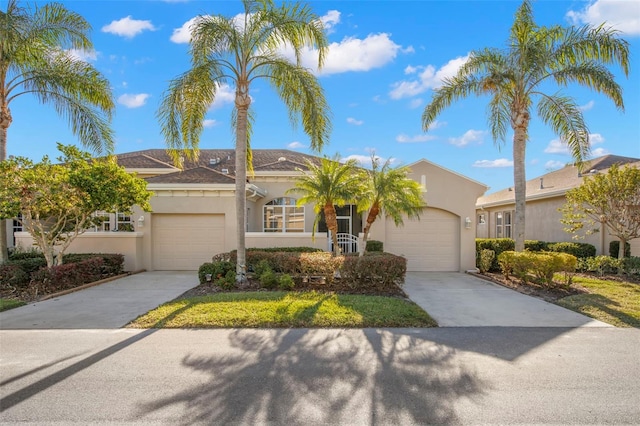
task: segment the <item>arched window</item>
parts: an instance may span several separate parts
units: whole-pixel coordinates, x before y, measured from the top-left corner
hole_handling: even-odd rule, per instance
[[[304,232],[304,207],[300,207],[296,206],[296,199],[285,197],[281,197],[268,202],[264,207],[264,232]]]

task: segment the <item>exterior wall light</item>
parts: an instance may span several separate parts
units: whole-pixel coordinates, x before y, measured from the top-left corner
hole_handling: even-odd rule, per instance
[[[143,228],[144,226],[145,217],[144,216],[140,216],[138,219],[138,226],[139,228]]]
[[[470,229],[472,223],[470,217],[466,217],[464,223],[464,225],[466,229]]]

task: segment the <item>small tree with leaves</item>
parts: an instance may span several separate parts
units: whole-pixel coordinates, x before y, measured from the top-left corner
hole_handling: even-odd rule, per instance
[[[122,167],[118,166],[114,157],[96,159],[72,146],[57,145],[63,156],[59,158],[60,164],[54,164],[45,156],[39,164],[22,157],[11,159],[0,163],[0,174],[4,177],[0,182],[0,217],[6,219],[20,216],[20,222],[43,253],[49,267],[60,264],[65,251],[76,237],[86,231],[95,221],[94,212],[99,211],[115,212],[120,211],[129,211],[136,204],[146,211],[150,211],[149,199],[153,194],[146,189],[146,181],[130,174]]]
[[[564,214],[561,222],[566,225],[565,231],[575,234],[578,239],[582,233],[589,235],[599,231],[602,224],[606,227],[610,235],[616,236],[620,241],[620,250],[618,256],[621,260],[624,256],[624,248],[627,242],[640,236],[640,169],[628,166],[620,168],[614,164],[606,174],[585,177],[582,185],[567,192],[566,197],[566,203],[558,210]]]

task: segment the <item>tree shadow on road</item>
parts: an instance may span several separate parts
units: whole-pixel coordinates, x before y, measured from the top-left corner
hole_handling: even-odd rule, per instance
[[[454,349],[421,337],[384,330],[323,330],[292,329],[288,330],[229,330],[230,349],[209,356],[185,357],[182,365],[203,378],[190,388],[178,390],[170,397],[149,402],[141,406],[141,418],[159,411],[176,410],[185,412],[178,422],[182,424],[204,423],[209,424],[265,423],[286,424],[358,424],[459,423],[453,404],[464,398],[476,399],[481,396],[483,386],[475,373],[456,358]]]

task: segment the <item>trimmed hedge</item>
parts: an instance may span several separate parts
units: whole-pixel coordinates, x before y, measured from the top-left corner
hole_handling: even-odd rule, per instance
[[[366,251],[369,252],[383,252],[383,242],[375,240],[368,240],[366,244]]]
[[[553,280],[554,274],[561,272],[565,272],[565,286],[571,283],[571,275],[576,271],[577,265],[577,258],[571,254],[552,252],[536,252],[526,251],[522,252],[506,251],[497,256],[502,271],[506,278],[512,275],[526,283],[528,282],[531,275],[535,276],[539,282],[548,287],[553,287],[557,285]]]
[[[372,253],[362,257],[356,256],[345,256],[339,270],[341,279],[347,283],[352,289],[357,290],[364,287],[369,288],[374,287],[375,289],[383,292],[394,288],[404,280],[406,274],[407,262],[406,258],[388,253]]]
[[[582,259],[595,256],[596,252],[596,248],[592,245],[587,243],[565,242],[559,242],[557,243],[550,243],[546,246],[549,251],[570,254],[580,259]]]
[[[104,260],[99,257],[93,257],[74,263],[64,264],[47,268],[43,268],[31,275],[30,291],[35,293],[34,295],[54,293],[60,291],[73,288],[96,281],[102,278],[102,271],[104,264]]]

